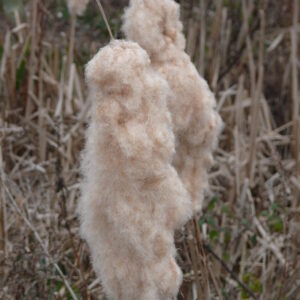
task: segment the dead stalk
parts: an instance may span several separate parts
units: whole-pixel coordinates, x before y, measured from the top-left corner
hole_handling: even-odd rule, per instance
[[[249,157],[248,174],[250,181],[250,185],[253,185],[254,176],[255,174],[256,154],[257,146],[256,139],[259,127],[259,111],[262,94],[263,83],[264,69],[263,63],[264,55],[264,47],[265,25],[265,15],[263,10],[260,10],[261,29],[260,33],[259,48],[258,71],[258,79],[256,91],[254,95],[254,99],[252,99],[251,120],[251,128],[249,145],[250,145]]]
[[[204,295],[203,296],[202,288],[200,282],[200,280],[198,274],[198,266],[196,253],[196,249],[194,243],[194,241],[191,228],[189,228],[188,231],[188,238],[187,238],[190,254],[191,259],[192,263],[192,266],[194,274],[194,279],[196,286],[198,299],[206,299]]]
[[[111,40],[114,40],[113,34],[112,33],[111,28],[108,22],[105,12],[101,3],[100,0],[96,0],[96,2],[99,8],[101,14],[103,18],[106,25],[106,27],[109,33]]]
[[[294,150],[296,162],[296,174],[300,177],[300,126],[299,93],[299,87],[298,64],[298,28],[299,0],[294,0],[293,15],[293,25],[291,29],[291,50],[292,80],[292,87],[293,109],[293,117],[292,115],[293,123],[293,138],[294,142],[292,146]]]
[[[31,40],[31,45],[29,62],[28,77],[27,95],[26,100],[26,108],[25,115],[26,119],[29,119],[33,109],[32,96],[34,93],[34,79],[33,77],[35,73],[36,69],[36,54],[37,30],[38,24],[37,26],[38,8],[38,0],[32,0],[31,5],[32,5],[31,16],[31,24],[30,28],[31,28],[30,32]]]

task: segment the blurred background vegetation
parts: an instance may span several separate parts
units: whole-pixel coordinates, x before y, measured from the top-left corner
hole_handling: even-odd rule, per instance
[[[187,51],[216,95],[219,111],[226,125],[215,153],[216,162],[210,173],[211,191],[207,193],[203,213],[176,234],[178,261],[184,273],[184,280],[178,299],[245,299],[300,300],[300,107],[299,90],[299,0],[186,0],[180,1],[182,19],[187,40]],[[80,154],[84,141],[89,107],[83,73],[84,66],[100,47],[110,42],[104,22],[94,1],[90,2],[84,14],[76,19],[72,38],[72,20],[65,0],[1,0],[0,12],[0,299],[103,299],[101,286],[91,267],[87,245],[80,238],[76,209],[79,192],[80,173],[79,168]],[[120,29],[122,12],[128,1],[102,0],[114,37],[123,38]]]

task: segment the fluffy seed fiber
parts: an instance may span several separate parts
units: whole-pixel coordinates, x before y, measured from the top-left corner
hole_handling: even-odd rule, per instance
[[[172,116],[176,141],[176,153],[173,163],[192,198],[194,212],[200,211],[202,205],[203,193],[208,185],[208,170],[212,163],[212,151],[217,143],[217,139],[222,126],[221,118],[215,110],[215,99],[206,82],[198,73],[190,58],[184,51],[185,41],[179,16],[179,5],[172,0],[131,0],[123,18],[123,30],[127,38],[136,42],[148,52],[153,67],[168,83],[172,91],[168,98],[167,103]]]
[[[173,239],[174,230],[182,226],[192,215],[191,202],[188,194],[171,163],[175,150],[172,122],[165,100],[170,91],[166,81],[153,71],[146,52],[134,42],[114,41],[103,49],[87,64],[86,75],[91,99],[93,103],[91,121],[87,133],[87,141],[83,156],[82,166],[84,177],[82,188],[82,197],[79,208],[81,219],[81,233],[90,246],[94,267],[103,284],[106,293],[110,299],[119,300],[171,300],[177,293],[183,277],[175,259],[176,252]]]

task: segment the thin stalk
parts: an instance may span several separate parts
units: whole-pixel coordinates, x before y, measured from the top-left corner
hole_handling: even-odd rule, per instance
[[[198,268],[196,252],[196,248],[194,244],[194,240],[192,232],[192,228],[191,224],[187,224],[188,233],[188,237],[187,239],[191,257],[193,271],[194,273],[194,278],[196,286],[198,299],[204,299],[204,295],[203,295],[201,286],[198,274]]]
[[[299,142],[300,137],[299,104],[299,97],[298,90],[299,92],[298,79],[299,81],[298,72],[298,59],[297,55],[298,49],[298,41],[297,30],[298,24],[299,4],[299,0],[294,0],[293,19],[293,26],[291,30],[291,45],[292,43],[291,52],[292,74],[292,87],[293,109],[293,117],[292,115],[293,123],[293,136],[294,144],[293,146],[296,163],[296,172],[297,176],[300,176],[300,140]]]
[[[38,0],[32,0],[32,11],[31,32],[30,34],[31,38],[31,45],[29,63],[28,78],[27,97],[26,106],[26,110],[25,114],[27,120],[30,116],[33,108],[32,97],[34,93],[34,80],[33,78],[35,73],[36,67],[36,43],[37,27],[38,5]]]
[[[263,63],[264,53],[264,47],[265,25],[265,15],[263,10],[260,10],[261,28],[259,46],[259,51],[258,74],[258,81],[255,96],[252,103],[251,116],[251,122],[250,145],[250,151],[248,169],[248,174],[250,181],[250,185],[254,184],[253,183],[255,170],[256,158],[256,152],[257,144],[256,139],[258,131],[259,125],[259,112],[260,102],[262,95],[262,90],[264,71]]]
[[[95,0],[100,10],[100,11],[105,23],[110,36],[111,40],[115,40],[114,39],[111,29],[111,28],[107,20],[107,18],[105,12],[101,3],[100,0]]]
[[[205,53],[206,35],[206,28],[205,11],[206,3],[205,5],[205,0],[201,0],[200,5],[201,22],[200,25],[201,30],[200,33],[200,50],[199,63],[199,67],[198,65],[199,72],[202,76],[204,75],[205,67],[205,63],[204,61],[205,57]]]
[[[71,67],[74,59],[74,43],[75,39],[76,23],[76,14],[74,13],[72,13],[71,20],[70,38],[69,46],[68,59],[68,66],[67,70],[68,76],[68,78],[71,71]]]

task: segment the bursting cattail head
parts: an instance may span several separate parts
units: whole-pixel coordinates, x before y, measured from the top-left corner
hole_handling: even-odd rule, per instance
[[[136,118],[141,119],[146,118],[149,124],[153,122],[153,130],[157,121],[158,113],[152,115],[147,112],[151,106],[154,110],[156,106],[166,109],[166,99],[169,92],[169,87],[166,81],[160,76],[152,70],[149,57],[145,50],[140,47],[137,43],[119,40],[113,40],[110,44],[100,50],[91,60],[86,67],[85,75],[89,89],[90,95],[94,105],[104,107],[108,106],[113,107],[112,103],[116,103],[125,111],[121,114],[124,119]],[[166,135],[163,134],[164,130],[159,129],[155,134],[162,135],[158,140],[163,139],[162,155],[169,155],[169,151],[173,152],[172,148],[174,141],[174,136],[172,132]],[[153,146],[152,141],[142,155],[150,154]],[[166,116],[170,125],[172,121],[168,111]],[[111,122],[114,117],[110,117],[112,118],[107,122]],[[137,136],[140,133],[136,132]],[[120,120],[118,122],[124,122]]]
[[[68,0],[68,7],[70,14],[74,15],[73,14],[78,16],[83,14],[89,1],[90,0]]]
[[[176,296],[182,279],[182,273],[175,260],[174,230],[184,224],[191,217],[191,202],[188,194],[171,163],[175,148],[171,117],[166,102],[169,91],[168,83],[156,72],[152,69],[147,53],[137,43],[114,40],[107,46],[101,49],[86,67],[86,77],[93,106],[90,125],[87,132],[87,141],[83,156],[82,167],[84,178],[82,186],[82,195],[79,206],[82,236],[86,239],[91,249],[93,265],[102,283],[103,288],[109,299],[124,300],[141,299],[146,300],[169,300]]]
[[[150,56],[153,56],[162,51],[170,45],[174,45],[182,51],[185,47],[185,39],[182,30],[182,24],[180,21],[180,13],[179,6],[174,0],[131,0],[128,8],[127,8],[123,17],[123,30],[127,38],[136,42],[147,51]]]
[[[138,88],[139,77],[138,75],[143,72],[146,67],[150,68],[150,60],[145,50],[141,49],[137,44],[133,42],[129,43],[124,41],[114,40],[107,46],[99,51],[87,65],[86,70],[86,79],[91,90],[96,88],[104,95],[122,94],[125,88],[133,85],[137,91]]]
[[[172,115],[173,127],[176,140],[176,151],[173,164],[192,198],[195,213],[201,208],[204,190],[208,187],[208,170],[212,162],[212,152],[216,145],[222,122],[220,117],[215,108],[216,104],[215,99],[206,82],[199,74],[188,55],[184,52],[185,40],[182,31],[183,26],[179,17],[179,6],[174,0],[131,0],[130,4],[123,17],[123,30],[127,38],[140,44],[150,55],[152,67],[168,82],[171,92],[168,98],[168,107]]]

